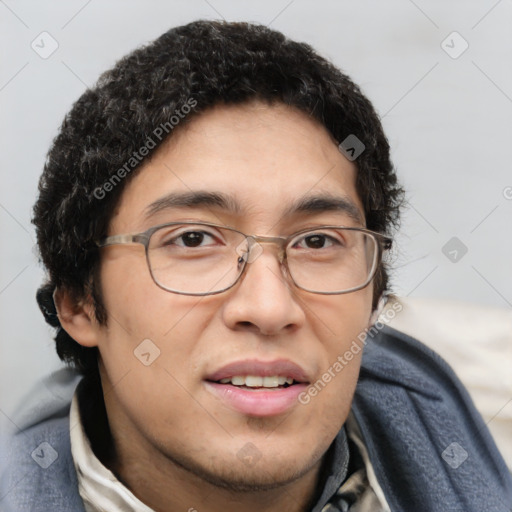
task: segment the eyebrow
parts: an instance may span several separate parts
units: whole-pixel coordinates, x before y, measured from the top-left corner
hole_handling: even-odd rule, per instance
[[[149,218],[159,212],[174,208],[190,208],[211,207],[235,214],[241,214],[245,208],[233,197],[227,194],[219,192],[192,191],[181,193],[170,193],[158,199],[147,206],[144,211],[145,218]],[[345,196],[335,196],[328,194],[322,194],[314,196],[308,195],[299,198],[289,205],[283,213],[284,218],[298,213],[311,214],[326,212],[339,212],[347,214],[350,218],[361,225],[365,224],[359,209],[352,200]]]
[[[304,213],[309,214],[327,212],[338,212],[347,214],[353,220],[362,225],[366,225],[359,209],[352,200],[345,196],[335,196],[328,194],[323,194],[316,196],[305,196],[297,200],[289,207],[285,210],[284,215],[286,216],[298,213]]]
[[[213,207],[235,213],[241,213],[241,207],[235,199],[228,195],[222,193],[198,191],[182,193],[171,193],[160,198],[148,205],[145,209],[145,217],[148,218],[164,210],[175,208],[186,208],[209,207]]]

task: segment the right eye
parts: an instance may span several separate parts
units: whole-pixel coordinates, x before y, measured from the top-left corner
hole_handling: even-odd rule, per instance
[[[182,249],[193,248],[211,247],[223,245],[221,238],[213,233],[205,230],[202,226],[189,226],[176,229],[167,230],[163,229],[161,233],[155,233],[156,236],[154,242],[155,246],[165,248],[178,248]]]
[[[213,241],[213,237],[209,234],[204,232],[198,231],[188,231],[174,238],[167,242],[167,244],[171,243],[183,247],[197,247],[207,245],[213,245],[207,242]]]

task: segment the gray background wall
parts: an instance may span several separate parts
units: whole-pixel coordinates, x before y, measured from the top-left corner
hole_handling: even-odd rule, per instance
[[[30,218],[39,176],[50,143],[71,103],[122,55],[173,27],[199,18],[253,21],[268,24],[293,38],[310,43],[358,82],[379,111],[391,144],[395,164],[408,193],[410,203],[398,239],[393,289],[400,295],[448,298],[507,308],[512,307],[512,174],[511,170],[512,150],[512,3],[506,0],[452,1],[401,0],[375,1],[283,0],[261,1],[205,0],[144,1],[140,0],[61,0],[55,1],[1,0],[0,5],[0,45],[2,54],[0,72],[0,184],[0,411],[10,416],[16,403],[36,380],[59,366],[50,331],[39,312],[33,296],[43,277],[34,245],[35,237]],[[59,48],[47,55],[55,44]]]

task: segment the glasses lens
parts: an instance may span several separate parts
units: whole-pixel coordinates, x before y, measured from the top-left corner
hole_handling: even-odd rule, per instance
[[[372,235],[359,231],[340,228],[323,228],[303,233],[294,238],[287,246],[287,258],[290,274],[297,285],[302,288],[313,292],[330,293],[342,292],[365,286],[372,278],[377,265],[378,249],[378,242]]]
[[[154,232],[150,239],[148,247],[148,258],[150,269],[154,279],[159,285],[167,290],[189,294],[204,294],[218,292],[228,288],[234,284],[242,272],[244,263],[238,253],[245,242],[245,237],[240,233],[227,229],[201,224],[183,224],[164,227]]]
[[[147,254],[151,274],[158,285],[167,290],[185,294],[200,295],[216,293],[230,288],[239,278],[247,261],[251,263],[250,255],[254,255],[255,249],[249,246],[251,238],[231,229],[198,223],[166,226],[155,231],[150,238]],[[377,238],[370,234],[345,228],[320,228],[296,235],[287,245],[286,255],[289,272],[295,283],[305,290],[322,293],[340,293],[363,287],[369,283],[377,269],[379,251]]]

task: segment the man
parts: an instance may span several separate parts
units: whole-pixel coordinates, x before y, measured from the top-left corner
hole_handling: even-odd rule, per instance
[[[72,107],[49,153],[33,215],[41,254],[49,278],[37,297],[47,321],[56,328],[57,353],[83,376],[69,405],[41,417],[15,436],[3,487],[4,503],[14,510],[161,511],[342,511],[509,510],[512,493],[510,476],[479,415],[449,368],[420,343],[389,329],[371,327],[389,288],[385,263],[392,229],[397,222],[403,194],[389,159],[389,148],[376,113],[355,84],[306,45],[290,41],[266,27],[234,23],[198,22],[171,30],[152,43],[124,58]]]

